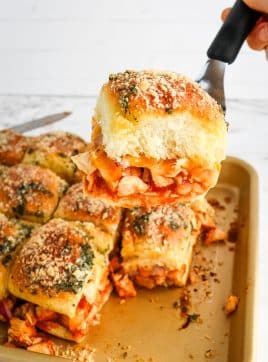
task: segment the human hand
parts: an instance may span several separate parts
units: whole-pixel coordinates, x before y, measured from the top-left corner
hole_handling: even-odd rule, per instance
[[[257,22],[255,26],[249,35],[247,41],[250,47],[255,50],[262,50],[268,48],[268,0],[243,0],[247,5],[255,10],[262,12],[263,14]],[[224,22],[232,8],[227,8],[222,11],[221,17]]]

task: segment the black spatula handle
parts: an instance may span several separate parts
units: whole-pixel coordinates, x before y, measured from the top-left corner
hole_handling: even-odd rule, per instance
[[[262,14],[250,8],[241,0],[237,0],[232,8],[230,13],[209,48],[207,52],[208,57],[214,59],[222,61],[230,64],[234,61],[243,43],[251,31]]]

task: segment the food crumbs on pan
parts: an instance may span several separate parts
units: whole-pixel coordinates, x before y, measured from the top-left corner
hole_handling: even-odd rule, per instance
[[[190,271],[189,278],[189,282],[191,285],[196,283],[197,281],[197,279],[195,273],[191,272]]]
[[[174,301],[172,305],[174,309],[180,309],[180,305],[179,301]]]
[[[252,286],[253,282],[251,279],[249,279],[246,285],[245,289],[246,293],[251,286]]]
[[[226,204],[230,204],[232,200],[230,196],[226,196],[225,195],[224,200]]]
[[[232,252],[236,250],[237,248],[235,246],[231,246],[227,249]]]
[[[237,242],[239,233],[239,225],[237,221],[232,221],[234,222],[231,222],[229,227],[228,234],[228,241],[233,243]]]
[[[56,357],[60,357],[72,360],[74,362],[94,362],[94,357],[95,349],[86,344],[87,345],[77,346],[56,345],[55,346],[55,355]]]
[[[213,199],[208,199],[209,204],[215,209],[221,210],[225,210],[225,206],[221,205],[221,204],[217,199],[211,198]]]
[[[210,359],[215,357],[216,353],[214,350],[210,349],[209,348],[206,352],[205,350],[205,357],[206,359]]]
[[[193,354],[190,353],[188,356],[189,359],[193,360],[194,358]]]
[[[225,306],[225,314],[228,316],[235,312],[237,309],[239,301],[239,298],[237,296],[231,295],[227,298]]]

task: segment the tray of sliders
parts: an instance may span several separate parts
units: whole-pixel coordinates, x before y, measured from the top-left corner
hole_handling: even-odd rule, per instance
[[[89,144],[77,135],[65,131],[44,133],[33,137],[8,130],[0,131],[0,361],[58,361],[65,358],[75,361],[146,361],[151,362],[204,361],[256,361],[255,337],[256,329],[256,266],[258,242],[258,180],[254,169],[242,160],[225,156],[227,128],[222,111],[215,101],[195,83],[184,76],[169,72],[127,71],[110,75],[100,92],[92,122],[91,140]]]

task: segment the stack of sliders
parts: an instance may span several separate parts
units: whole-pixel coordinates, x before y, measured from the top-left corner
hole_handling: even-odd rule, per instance
[[[227,129],[221,107],[197,84],[184,76],[169,72],[147,71],[127,71],[110,75],[109,80],[101,89],[93,119],[92,137],[88,152],[74,157],[74,161],[84,174],[84,189],[88,195],[127,209],[122,229],[122,245],[119,255],[113,259],[110,266],[112,279],[120,296],[127,297],[136,295],[132,282],[147,288],[152,288],[158,285],[169,286],[184,286],[187,280],[193,249],[202,225],[210,230],[209,239],[224,237],[213,225],[211,211],[205,199],[206,192],[216,185],[221,167],[221,163],[225,156]]]
[[[70,157],[85,149],[86,143],[78,137],[65,132],[45,134],[31,138],[8,131],[1,131],[0,136],[0,320],[9,323],[7,346],[21,347],[33,351],[54,354],[54,345],[42,331],[62,338],[78,342],[82,341],[88,333],[90,327],[99,322],[99,312],[109,297],[112,287],[109,278],[109,254],[113,250],[117,240],[122,209],[108,205],[104,202],[84,195],[82,183],[79,179],[80,174]]]
[[[184,286],[187,281],[194,245],[202,227],[207,229],[210,240],[223,238],[213,222],[213,211],[206,202],[205,195],[216,183],[225,154],[227,129],[221,109],[198,85],[185,77],[174,73],[146,71],[127,71],[110,76],[100,93],[92,123],[92,142],[87,146],[79,137],[66,133],[51,133],[29,138],[7,130],[0,133],[0,235],[0,319],[9,323],[7,346],[20,346],[32,351],[54,354],[53,344],[43,332],[77,342],[83,341],[93,325],[98,322],[100,309],[109,297],[113,284],[121,298],[136,296],[136,285],[151,289],[157,286]]]

